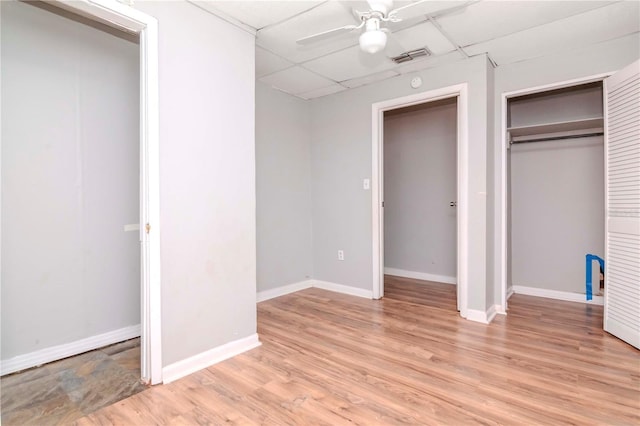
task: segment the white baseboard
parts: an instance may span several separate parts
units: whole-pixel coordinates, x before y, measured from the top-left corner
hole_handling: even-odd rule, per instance
[[[330,282],[317,280],[307,280],[263,291],[257,293],[257,302],[265,301],[274,298],[282,296],[312,287],[365,298],[373,299],[373,291]]]
[[[64,344],[42,349],[37,351],[14,357],[0,362],[0,375],[4,375],[58,360],[72,356],[137,337],[141,336],[141,326],[138,324],[87,338]]]
[[[262,302],[274,298],[312,287],[314,282],[311,280],[307,280],[279,287],[272,289],[261,291],[257,293],[257,302]]]
[[[498,312],[498,309],[499,305],[493,305],[487,310],[486,315],[487,323],[491,323],[495,317]]]
[[[329,282],[316,280],[312,280],[313,284],[313,287],[336,292],[356,296],[371,299],[373,298],[373,291],[339,284]]]
[[[477,310],[471,309],[467,309],[467,315],[466,319],[470,321],[479,322],[479,323],[488,324],[487,317],[487,313],[484,311]]]
[[[254,334],[247,337],[233,341],[201,353],[169,365],[164,367],[162,371],[163,383],[166,384],[230,358],[262,345],[258,338],[258,334]]]
[[[507,301],[514,293],[514,290],[512,285],[511,287],[508,287],[506,297]]]
[[[476,310],[472,309],[467,309],[467,315],[466,319],[472,321],[487,324],[491,323],[495,317],[497,313],[497,305],[493,305],[485,311]]]
[[[496,304],[495,306],[494,304],[494,308],[496,312],[496,314],[503,315],[507,315],[506,309],[501,305],[500,304]]]
[[[594,295],[592,301],[587,301],[585,294],[560,291],[524,286],[519,286],[513,285],[513,292],[516,294],[520,294],[554,299],[559,300],[584,303],[589,304],[600,305],[604,305],[604,297]]]
[[[401,269],[390,268],[385,267],[384,272],[385,274],[407,278],[415,279],[434,282],[457,285],[457,277],[438,275],[421,272],[404,270]]]

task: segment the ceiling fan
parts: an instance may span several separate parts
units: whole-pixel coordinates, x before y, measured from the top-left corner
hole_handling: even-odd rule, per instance
[[[352,14],[361,22],[357,25],[349,25],[329,30],[305,37],[297,40],[298,44],[304,45],[363,28],[364,30],[359,38],[359,43],[362,50],[368,53],[373,54],[382,50],[386,46],[388,29],[384,27],[387,22],[395,23],[407,18],[420,15],[423,9],[419,7],[430,0],[421,0],[392,10],[393,4],[393,0],[367,0],[370,10],[364,12],[360,12],[354,9]]]

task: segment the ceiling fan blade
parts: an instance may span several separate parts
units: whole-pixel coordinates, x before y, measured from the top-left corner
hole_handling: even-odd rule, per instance
[[[354,30],[361,28],[363,24],[359,25],[348,25],[319,33],[299,39],[295,42],[298,44],[305,45],[309,44],[339,35],[348,33]]]
[[[388,13],[388,17],[393,20],[394,19],[403,20],[419,16],[434,15],[441,15],[459,9],[465,8],[470,4],[475,2],[473,1],[468,1],[451,7],[451,2],[426,0],[420,0],[392,10]]]

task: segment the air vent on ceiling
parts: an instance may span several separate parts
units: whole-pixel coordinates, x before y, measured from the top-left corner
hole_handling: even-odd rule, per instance
[[[413,60],[413,59],[425,56],[431,55],[431,52],[426,48],[423,48],[414,50],[405,52],[395,57],[392,57],[391,60],[398,64]]]

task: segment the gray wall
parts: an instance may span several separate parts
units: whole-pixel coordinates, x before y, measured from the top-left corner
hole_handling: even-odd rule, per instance
[[[135,7],[159,20],[160,114],[160,191],[163,365],[168,365],[256,332],[256,280],[255,103],[255,50],[254,37],[189,3],[182,2],[136,2]]]
[[[640,55],[640,34],[635,34],[606,42],[591,47],[557,55],[553,55],[501,66],[495,69],[495,100],[494,104],[495,118],[493,122],[496,137],[490,147],[489,156],[493,158],[493,164],[500,165],[502,149],[501,145],[502,93],[508,92],[610,72],[620,69],[636,60]],[[493,223],[489,223],[489,235],[493,235],[493,251],[488,254],[488,266],[494,270],[494,297],[495,303],[499,302],[501,295],[500,283],[501,279],[501,261],[500,246],[502,225],[500,214],[501,210],[502,180],[500,167],[494,167],[492,173],[493,184],[491,193],[495,194],[490,200],[494,207]]]
[[[457,108],[456,97],[426,104],[385,113],[384,128],[384,267],[451,277],[454,281],[457,273],[456,208],[449,205],[457,199],[457,168],[456,157],[457,135]]]
[[[495,138],[495,133],[493,123],[497,120],[493,106],[496,98],[495,87],[495,69],[488,60],[486,64],[487,72],[487,129],[486,127],[487,136],[486,155],[485,159],[486,163],[487,179],[486,187],[487,191],[485,226],[486,230],[486,274],[485,303],[488,308],[496,304],[494,298],[496,282],[493,267],[492,255],[495,249],[493,235],[493,224],[495,212],[494,208],[494,198],[495,194],[492,190],[494,184],[493,171],[495,167],[494,158],[492,154],[492,142]]]
[[[314,278],[368,290],[372,289],[372,253],[371,192],[362,189],[362,179],[371,176],[371,105],[376,102],[402,97],[416,92],[409,84],[412,77],[419,74],[425,83],[419,90],[425,91],[465,82],[469,83],[469,168],[470,182],[469,275],[469,308],[486,311],[486,174],[488,97],[487,92],[487,58],[481,55],[462,62],[446,65],[317,99],[311,102],[312,215],[313,229]],[[344,249],[345,261],[337,261],[337,249]]]
[[[257,290],[262,291],[306,280],[312,276],[311,191],[310,124],[309,103],[273,89],[259,82],[256,87],[256,182],[257,204]]]
[[[577,139],[516,144],[511,147],[511,200],[512,218],[511,251],[513,285],[533,287],[577,293],[585,293],[585,254],[594,254],[604,257],[604,170],[603,137],[597,136]]]
[[[2,360],[140,323],[140,278],[139,237],[137,232],[124,232],[123,225],[139,222],[138,67],[138,45],[23,3],[2,2],[2,242]]]

